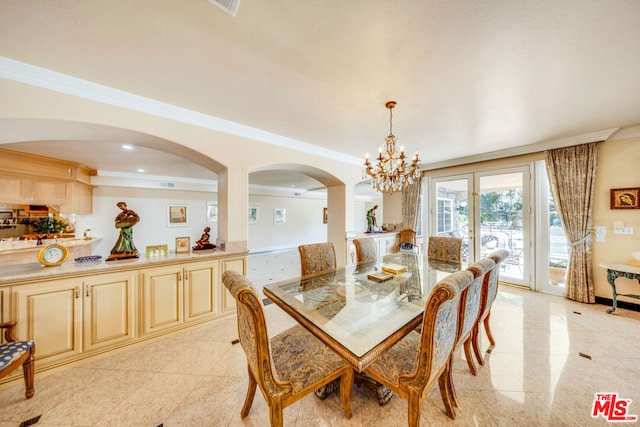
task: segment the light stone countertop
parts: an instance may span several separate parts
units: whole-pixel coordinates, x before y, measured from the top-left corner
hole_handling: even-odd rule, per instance
[[[105,273],[131,269],[137,269],[192,262],[203,260],[248,255],[248,251],[227,251],[215,249],[179,254],[172,253],[167,256],[154,258],[145,258],[143,254],[140,258],[107,261],[103,258],[97,261],[82,263],[69,259],[59,266],[45,267],[38,262],[0,266],[0,287],[47,278],[54,279],[97,273]]]

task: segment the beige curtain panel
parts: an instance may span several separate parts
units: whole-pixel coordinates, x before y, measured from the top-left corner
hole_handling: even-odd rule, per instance
[[[591,236],[592,215],[594,200],[598,142],[586,144],[549,150],[545,152],[546,166],[552,192],[564,231],[570,246],[569,260],[566,276],[566,298],[585,303],[595,303],[593,280]]]
[[[415,183],[409,185],[407,189],[402,192],[402,221],[405,228],[417,229],[418,212],[421,190],[421,178],[419,178],[413,182]]]

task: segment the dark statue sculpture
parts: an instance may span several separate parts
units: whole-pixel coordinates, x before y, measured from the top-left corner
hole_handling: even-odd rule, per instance
[[[200,240],[196,241],[196,245],[192,248],[194,251],[199,250],[212,249],[216,248],[216,245],[211,243],[209,240],[210,239],[209,230],[210,232],[210,227],[206,227],[202,235]]]
[[[127,208],[127,204],[121,201],[116,204],[122,211],[115,217],[115,227],[120,230],[120,233],[118,239],[106,261],[133,258],[138,258],[138,252],[133,242],[133,226],[139,222],[140,218],[136,212]]]

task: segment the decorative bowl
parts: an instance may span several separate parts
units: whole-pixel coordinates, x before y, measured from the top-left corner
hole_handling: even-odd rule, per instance
[[[86,263],[99,261],[102,257],[99,255],[93,255],[91,256],[86,256],[75,258],[74,260],[79,263]]]

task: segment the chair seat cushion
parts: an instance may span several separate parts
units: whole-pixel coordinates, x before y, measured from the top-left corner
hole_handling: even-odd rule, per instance
[[[24,354],[29,351],[30,348],[34,346],[34,341],[17,341],[8,343],[0,344],[0,370],[4,369],[13,362],[18,359]]]
[[[412,374],[418,366],[418,356],[420,348],[420,340],[421,336],[417,331],[413,331],[384,353],[380,354],[368,368],[368,370],[373,371],[382,377],[389,379],[392,383],[397,383],[398,376]]]
[[[319,381],[323,378],[344,367],[345,363],[340,357],[305,329],[298,324],[271,339],[271,349],[274,365],[279,376],[292,382],[294,394]]]

